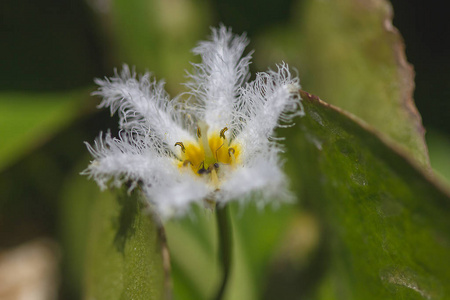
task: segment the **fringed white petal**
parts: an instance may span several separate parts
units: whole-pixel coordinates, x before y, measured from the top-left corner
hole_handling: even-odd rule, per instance
[[[257,152],[262,151],[271,144],[267,141],[274,138],[273,134],[276,127],[280,126],[280,122],[287,122],[291,121],[293,117],[304,114],[299,93],[300,86],[298,78],[291,75],[288,65],[283,63],[277,66],[278,70],[258,73],[256,79],[241,89],[241,95],[239,101],[239,105],[236,113],[241,121],[241,124],[235,124],[239,132],[236,136],[236,142],[245,145],[243,156],[244,161],[248,159]]]
[[[191,208],[191,204],[196,203],[201,203],[207,196],[213,192],[212,187],[195,175],[189,174],[190,170],[184,173],[177,169],[172,172],[167,172],[162,176],[169,176],[169,180],[162,180],[160,184],[154,184],[150,181],[147,185],[143,185],[143,189],[154,209],[163,219],[167,219],[173,217],[183,216]]]
[[[160,149],[154,141],[148,141],[144,140],[139,136],[135,136],[125,133],[121,133],[119,138],[112,138],[109,132],[104,138],[102,133],[92,146],[86,143],[89,151],[92,155],[94,159],[88,167],[82,174],[87,175],[95,180],[103,190],[110,185],[120,187],[124,182],[131,181],[136,182],[145,180],[148,181],[157,180],[160,174],[173,159],[167,156],[163,156]]]
[[[138,137],[134,137],[127,134],[121,134],[120,138],[114,138],[108,133],[104,138],[100,134],[93,147],[87,144],[89,150],[95,159],[82,174],[87,175],[95,180],[102,189],[112,186],[119,187],[125,183],[131,181],[131,190],[139,184],[143,189],[149,202],[157,213],[163,218],[167,218],[182,215],[189,209],[191,203],[195,201],[199,202],[212,192],[212,188],[197,176],[192,174],[191,169],[180,170],[172,157],[162,155],[157,148]]]
[[[231,29],[222,26],[217,29],[212,29],[212,34],[211,41],[203,41],[192,51],[203,59],[201,64],[193,64],[195,69],[193,74],[188,75],[193,80],[186,84],[191,90],[193,110],[198,119],[204,121],[214,130],[220,129],[226,126],[230,126],[233,121],[235,107],[239,88],[248,80],[249,75],[248,71],[251,57],[251,52],[249,55],[242,57],[244,49],[248,45],[248,41],[245,35],[238,36],[231,33]]]
[[[288,193],[287,184],[288,180],[283,172],[280,168],[281,164],[278,158],[278,150],[275,148],[270,148],[269,152],[255,154],[249,162],[244,165],[240,166],[226,178],[221,186],[217,199],[220,205],[232,200],[249,198],[250,195],[253,195],[252,200],[256,201],[257,206],[262,207],[270,202],[274,204],[291,200],[291,194]]]
[[[98,91],[92,94],[104,97],[99,107],[110,107],[111,114],[118,112],[120,119],[120,127],[126,129],[131,129],[145,136],[150,134],[158,138],[171,150],[175,153],[179,154],[180,149],[176,149],[175,143],[179,141],[194,141],[192,137],[182,126],[182,121],[181,110],[177,106],[182,105],[176,100],[171,100],[164,88],[164,82],[152,80],[150,73],[146,73],[138,78],[135,72],[129,69],[128,65],[124,65],[120,75],[116,69],[114,78],[98,79],[94,80],[100,87]]]

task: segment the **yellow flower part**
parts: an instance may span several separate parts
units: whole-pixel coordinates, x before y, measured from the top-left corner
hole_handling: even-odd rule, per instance
[[[199,176],[207,175],[211,175],[213,181],[215,181],[217,176],[217,172],[221,165],[225,165],[234,167],[239,158],[240,150],[240,145],[236,143],[230,143],[225,134],[228,128],[226,127],[219,131],[213,131],[206,136],[201,133],[207,131],[207,127],[201,123],[197,131],[198,143],[188,143],[178,142],[174,145],[181,147],[181,159],[177,166],[180,168],[190,166],[193,172]]]

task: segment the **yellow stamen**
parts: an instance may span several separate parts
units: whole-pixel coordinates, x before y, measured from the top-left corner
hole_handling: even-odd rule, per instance
[[[184,144],[182,142],[178,142],[173,146],[180,146],[183,153],[185,153],[185,149],[186,151]]]
[[[231,164],[234,166],[236,163],[236,159],[235,154],[236,152],[234,148],[231,147],[228,149],[228,153],[231,159]]]
[[[208,179],[216,188],[220,187],[219,183],[220,183],[221,172],[219,172],[219,166],[224,165],[224,173],[228,166],[234,167],[239,161],[239,156],[241,148],[240,144],[235,143],[230,144],[225,134],[228,129],[226,126],[219,131],[208,132],[208,125],[204,123],[199,123],[197,130],[198,141],[186,143],[178,142],[174,146],[180,146],[182,151],[178,165],[181,168],[186,167],[190,167],[194,174]]]
[[[229,128],[225,127],[220,131],[220,137],[224,139],[226,139],[225,134],[225,133],[228,129]]]

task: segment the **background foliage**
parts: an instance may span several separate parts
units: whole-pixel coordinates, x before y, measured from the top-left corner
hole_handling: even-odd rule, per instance
[[[0,4],[2,43],[0,58],[0,248],[11,247],[43,235],[58,241],[63,254],[60,299],[77,299],[90,296],[106,299],[138,297],[160,299],[167,295],[170,283],[176,299],[205,299],[212,295],[220,277],[220,268],[216,261],[215,216],[196,207],[191,217],[164,224],[171,254],[172,284],[164,277],[168,271],[164,261],[165,240],[148,216],[142,215],[138,199],[125,199],[121,193],[100,193],[95,184],[77,175],[90,161],[82,141],[92,141],[100,130],[115,129],[117,120],[94,108],[98,100],[88,96],[94,88],[93,78],[112,74],[113,69],[125,62],[136,67],[138,71],[151,70],[159,78],[165,78],[172,96],[179,92],[190,61],[196,61],[189,50],[221,21],[236,32],[247,32],[252,41],[248,49],[256,49],[252,72],[264,70],[283,60],[298,69],[303,89],[357,116],[349,115],[303,93],[307,115],[292,128],[281,130],[280,135],[286,136],[287,167],[299,204],[261,212],[257,208],[233,206],[233,223],[235,230],[234,261],[228,299],[446,299],[450,294],[447,286],[450,276],[442,261],[449,261],[449,200],[442,183],[432,176],[420,121],[410,103],[413,74],[404,61],[402,40],[393,28],[389,32],[390,4],[380,0],[350,1],[189,1],[126,0],[96,1],[6,1]],[[450,178],[449,72],[448,41],[435,33],[448,31],[449,24],[438,3],[395,0],[392,4],[395,10],[394,23],[404,35],[408,60],[414,64],[416,72],[415,102],[422,114],[431,165],[443,180]]]

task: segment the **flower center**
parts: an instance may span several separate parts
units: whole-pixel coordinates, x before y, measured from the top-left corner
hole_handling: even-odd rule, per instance
[[[199,176],[210,176],[213,182],[218,180],[218,174],[220,169],[234,166],[239,157],[240,151],[240,146],[235,143],[230,143],[225,134],[228,128],[226,127],[219,131],[208,132],[207,124],[200,124],[197,130],[198,143],[188,143],[178,142],[174,145],[181,147],[181,159],[179,163],[179,168],[191,167],[192,171]]]

